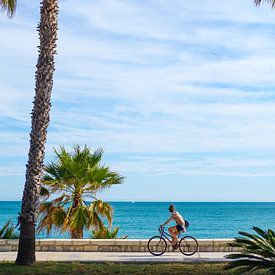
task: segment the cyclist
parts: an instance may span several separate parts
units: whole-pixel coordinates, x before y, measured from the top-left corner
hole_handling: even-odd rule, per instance
[[[160,227],[164,227],[166,224],[171,223],[169,222],[173,220],[176,222],[176,226],[171,226],[173,227],[168,228],[168,230],[172,237],[172,243],[173,249],[177,249],[177,244],[179,240],[178,239],[178,235],[181,231],[185,232],[186,230],[184,218],[181,216],[179,212],[177,212],[174,205],[170,205],[169,207],[169,211],[172,213],[171,216],[164,224],[160,225]]]

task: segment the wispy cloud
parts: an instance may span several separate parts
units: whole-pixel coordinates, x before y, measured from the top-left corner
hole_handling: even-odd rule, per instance
[[[53,99],[52,116],[46,153],[51,156],[51,147],[63,144],[69,146],[76,143],[86,143],[94,147],[103,146],[106,151],[115,155],[112,164],[125,174],[134,172],[142,174],[181,173],[185,175],[232,175],[269,176],[275,173],[274,160],[270,153],[275,151],[275,87],[274,44],[275,30],[274,12],[266,7],[256,8],[251,1],[226,1],[210,0],[197,4],[192,1],[86,1],[76,6],[74,0],[61,1],[58,51]],[[2,77],[0,87],[1,103],[0,118],[7,123],[1,130],[1,140],[0,149],[3,153],[1,174],[12,171],[4,163],[7,156],[21,155],[23,160],[27,152],[30,115],[32,105],[37,37],[35,30],[39,4],[27,3],[19,8],[17,16],[11,21],[1,17],[0,73]],[[183,154],[178,158],[177,153]]]
[[[245,177],[249,176],[266,177],[275,176],[275,158],[269,155],[257,154],[242,154],[228,153],[227,154],[221,153],[212,153],[198,154],[192,153],[190,154],[184,154],[170,157],[157,155],[150,155],[138,157],[132,157],[126,156],[120,161],[113,164],[119,170],[126,170],[128,173],[137,171],[146,175],[155,175],[159,176],[164,175],[193,176],[232,176]]]

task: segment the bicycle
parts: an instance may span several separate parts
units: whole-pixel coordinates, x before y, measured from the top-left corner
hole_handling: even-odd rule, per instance
[[[167,248],[167,244],[166,240],[170,242],[172,245],[172,240],[169,240],[172,236],[166,232],[165,232],[163,227],[159,227],[159,231],[161,235],[159,236],[154,236],[150,238],[147,244],[147,247],[150,253],[155,256],[160,256],[165,253]],[[198,248],[198,243],[196,239],[194,237],[190,236],[183,236],[178,243],[178,247],[181,253],[187,256],[191,256],[195,254],[197,252]],[[180,237],[181,231],[178,235],[178,239]]]

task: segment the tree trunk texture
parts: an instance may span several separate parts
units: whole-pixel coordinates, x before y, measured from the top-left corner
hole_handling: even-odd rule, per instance
[[[71,231],[71,239],[83,239],[83,230],[78,230],[80,231]]]
[[[28,157],[28,162],[26,166],[26,176],[20,216],[19,215],[20,232],[19,247],[16,262],[17,264],[26,265],[35,263],[35,229],[37,218],[37,213],[39,201],[40,181],[43,171],[43,164],[45,152],[45,148],[47,129],[50,119],[49,112],[50,114],[51,102],[50,102],[53,83],[53,74],[55,69],[54,62],[54,56],[56,53],[57,27],[58,9],[58,0],[42,0],[40,8],[40,22],[37,29],[39,33],[40,44],[38,52],[39,54],[36,68],[35,81],[36,79],[35,88],[34,106],[32,112],[32,126],[30,136],[30,145]]]
[[[83,229],[78,229],[80,230],[72,230],[71,233],[71,239],[83,239]],[[75,194],[74,198],[73,199],[73,204],[72,211],[73,211],[79,206],[81,197],[81,194]]]

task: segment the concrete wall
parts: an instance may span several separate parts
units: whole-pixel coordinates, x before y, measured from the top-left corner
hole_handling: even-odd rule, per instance
[[[81,251],[86,252],[142,252],[147,251],[147,244],[148,240],[128,239],[116,239],[112,240],[90,239],[73,240],[69,239],[37,239],[36,242],[36,251],[73,251],[77,252]],[[203,252],[224,252],[239,251],[235,248],[229,247],[228,244],[233,241],[229,239],[198,239],[199,247],[198,251]],[[0,240],[0,251],[16,251],[18,248],[18,240]],[[168,250],[171,251],[172,247],[168,244]]]

